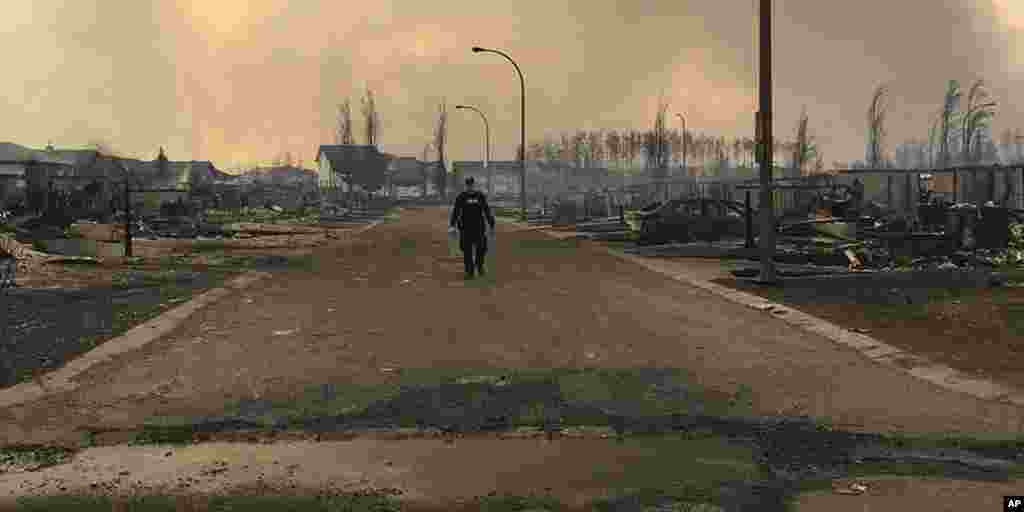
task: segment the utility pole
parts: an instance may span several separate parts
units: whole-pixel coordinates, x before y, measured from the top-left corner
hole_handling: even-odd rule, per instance
[[[772,183],[773,163],[772,100],[772,0],[760,0],[760,31],[760,111],[758,116],[760,152],[760,234],[761,264],[760,282],[770,284],[777,282],[774,262],[775,244],[775,226]]]

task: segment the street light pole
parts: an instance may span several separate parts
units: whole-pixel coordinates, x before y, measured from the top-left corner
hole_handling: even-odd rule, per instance
[[[774,212],[772,182],[773,164],[772,101],[772,0],[760,0],[760,82],[759,86],[760,98],[760,114],[757,119],[761,127],[760,132],[760,225],[761,268],[760,281],[767,284],[776,283],[776,275],[774,262],[775,240]]]
[[[495,53],[502,56],[512,63],[516,70],[520,80],[521,88],[521,141],[519,158],[521,166],[520,186],[521,206],[523,221],[527,220],[526,179],[526,171],[525,154],[526,150],[525,137],[525,82],[521,71],[517,63],[507,54],[499,50],[490,49],[479,47],[472,47],[474,53],[484,52]]]
[[[456,109],[467,109],[472,110],[479,114],[482,119],[483,119],[485,127],[485,153],[484,168],[488,175],[488,194],[493,196],[493,172],[489,167],[490,154],[489,143],[490,138],[489,135],[489,125],[486,116],[478,109],[472,106],[460,105],[456,105]]]

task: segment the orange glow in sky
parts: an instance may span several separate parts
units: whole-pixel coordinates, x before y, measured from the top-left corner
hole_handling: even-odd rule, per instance
[[[1018,29],[1024,29],[1024,3],[1017,0],[992,0],[994,5],[1004,12],[1007,23],[1011,26]]]
[[[180,0],[182,8],[188,15],[194,25],[202,28],[207,38],[215,42],[222,43],[244,35],[246,28],[273,14],[278,7],[274,1],[260,0],[218,0],[214,2],[203,0]]]

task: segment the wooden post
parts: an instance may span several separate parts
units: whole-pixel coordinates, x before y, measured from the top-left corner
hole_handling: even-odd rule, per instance
[[[760,212],[760,232],[761,264],[760,281],[773,284],[777,280],[774,262],[775,244],[772,180],[773,167],[772,94],[772,0],[761,0],[759,18],[760,51],[759,116],[760,136],[758,141],[761,149],[760,172],[761,199]]]

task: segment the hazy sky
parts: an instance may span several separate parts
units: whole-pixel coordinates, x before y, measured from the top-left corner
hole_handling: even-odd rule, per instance
[[[286,150],[310,162],[319,143],[333,143],[336,103],[351,96],[358,122],[358,100],[368,85],[376,92],[383,122],[380,144],[384,152],[418,156],[431,137],[439,101],[473,104],[485,112],[491,122],[493,159],[511,159],[519,139],[519,85],[513,67],[496,54],[471,54],[474,44],[506,50],[520,63],[527,81],[527,139],[576,128],[646,128],[652,125],[658,94],[666,93],[673,112],[684,112],[691,129],[729,136],[752,135],[756,96],[755,0],[519,0],[512,2],[441,0],[6,0],[0,24],[0,44],[5,50],[5,72],[0,84],[0,139],[40,148],[50,140],[60,147],[104,140],[126,154],[151,159],[162,144],[171,159],[210,159],[223,169],[235,162],[267,161]],[[863,158],[866,111],[873,88],[884,80],[891,83],[890,141],[927,136],[928,117],[939,105],[946,80],[985,78],[1002,106],[994,127],[1024,127],[1024,108],[1011,91],[1024,95],[1024,2],[1017,0],[863,0],[857,1],[779,0],[775,1],[775,134],[791,137],[801,107],[807,105],[812,131],[820,137],[826,162]],[[475,113],[450,109],[449,159],[479,159],[482,152],[482,123]],[[357,141],[364,140],[357,121]]]

